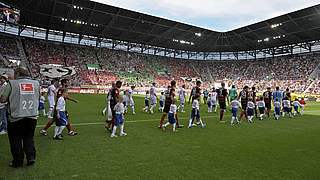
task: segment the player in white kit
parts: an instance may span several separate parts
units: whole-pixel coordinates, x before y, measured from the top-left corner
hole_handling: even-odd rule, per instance
[[[49,128],[53,123],[53,118],[55,106],[55,98],[57,94],[58,89],[56,87],[60,85],[56,84],[59,82],[55,80],[53,80],[52,79],[51,84],[48,88],[47,96],[49,105],[49,110],[47,114],[48,116],[48,120],[47,124],[44,129],[41,129],[39,133],[46,136],[47,134],[47,129],[45,128]]]
[[[180,88],[179,94],[180,104],[178,108],[180,112],[185,112],[184,109],[185,104],[185,100],[186,94],[185,85],[182,85],[181,90]]]
[[[152,83],[152,87],[150,89],[150,113],[153,114],[154,112],[153,110],[156,106],[157,102],[156,87],[156,83]]]
[[[133,93],[134,93],[135,86],[131,86],[131,88],[127,91],[126,98],[126,112],[129,105],[130,106],[132,111],[132,114],[136,114],[135,111],[135,105],[133,97]]]
[[[287,97],[286,96],[283,100],[282,104],[283,106],[283,115],[284,117],[287,113],[291,119],[292,116],[291,110],[291,106],[290,99],[289,101]]]
[[[217,110],[217,95],[218,95],[215,88],[214,87],[211,95],[211,104],[214,109],[215,114]]]
[[[47,96],[49,105],[48,117],[49,121],[52,120],[53,116],[54,109],[55,105],[55,99],[57,91],[56,84],[56,80],[52,80],[51,83],[51,84],[48,88]]]
[[[254,105],[252,98],[249,98],[248,101],[247,105],[247,109],[246,112],[247,110],[248,121],[249,123],[253,123],[253,120],[252,120],[254,116],[255,103]]]

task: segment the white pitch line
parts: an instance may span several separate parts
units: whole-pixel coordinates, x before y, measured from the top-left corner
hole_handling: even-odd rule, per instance
[[[92,123],[83,123],[71,124],[74,126],[82,126],[97,125],[103,125],[106,123],[102,122],[94,122]],[[143,120],[139,120],[125,121],[125,123],[132,123],[143,122],[147,122],[160,121],[160,117],[159,119],[155,119]],[[38,128],[45,126],[46,125],[37,125],[37,129]],[[205,116],[202,118],[210,118],[213,116]],[[190,118],[180,118],[178,119],[184,119],[182,120],[188,119]]]
[[[98,125],[103,125],[106,123],[102,122],[94,122],[92,123],[76,123],[71,125],[76,126],[83,126]],[[143,120],[137,120],[125,121],[125,123],[132,123],[147,122],[151,122],[160,121],[160,117],[159,119],[155,119]],[[202,118],[212,118],[215,116],[202,116]],[[317,110],[311,110],[309,111],[308,109],[307,113],[305,110],[304,114],[308,114],[308,112],[313,111],[319,111]],[[37,125],[37,128],[40,128],[46,126],[44,125]],[[189,118],[178,118],[184,120],[189,120]],[[218,120],[217,121],[218,123]]]

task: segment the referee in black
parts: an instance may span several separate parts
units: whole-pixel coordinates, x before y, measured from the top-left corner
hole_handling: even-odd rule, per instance
[[[9,139],[11,152],[13,159],[9,166],[16,168],[23,166],[24,158],[26,155],[27,165],[29,166],[35,163],[36,156],[36,152],[34,144],[34,132],[36,127],[37,121],[40,90],[39,82],[31,79],[29,72],[26,68],[22,67],[18,67],[14,72],[15,80],[10,80],[8,84],[1,93],[0,102],[8,102],[8,137]]]

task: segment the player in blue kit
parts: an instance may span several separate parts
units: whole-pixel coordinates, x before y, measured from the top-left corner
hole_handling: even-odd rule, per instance
[[[143,111],[148,112],[149,108],[149,103],[150,95],[148,90],[146,91],[145,100],[145,108],[143,108]]]
[[[175,116],[176,118],[177,107],[175,103],[175,100],[173,100],[171,106],[170,104],[170,109],[168,115],[168,122],[162,126],[162,127],[165,132],[166,127],[171,124],[173,127],[173,132],[177,132],[176,127],[176,120]]]
[[[279,120],[281,113],[281,104],[278,98],[276,98],[274,104],[274,116],[276,120]]]
[[[253,120],[252,120],[254,116],[255,103],[254,105],[252,98],[249,98],[248,100],[247,107],[246,111],[247,111],[248,122],[251,123],[253,123]]]
[[[238,110],[240,106],[240,102],[236,99],[233,99],[235,100],[232,100],[230,104],[231,104],[232,117],[231,120],[231,125],[234,125],[236,120],[237,123],[240,123],[237,116]]]
[[[67,95],[66,91],[62,90],[62,96],[59,97],[56,106],[56,112],[55,110],[56,118],[56,125],[54,133],[54,135],[53,139],[56,140],[63,140],[62,134],[63,130],[66,126],[68,123],[68,117],[66,113],[66,103],[65,98],[66,100]]]

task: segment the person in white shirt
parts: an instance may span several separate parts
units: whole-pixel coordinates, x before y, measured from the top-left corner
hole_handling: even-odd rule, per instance
[[[135,105],[133,97],[133,93],[134,93],[135,86],[131,86],[131,89],[128,90],[128,98],[129,102],[128,102],[127,106],[130,106],[132,111],[132,114],[136,114],[135,109]]]
[[[45,99],[44,95],[45,97],[45,92],[42,92],[39,100],[39,109],[38,107],[39,112],[42,112],[43,116],[46,116],[45,105]]]
[[[247,109],[246,112],[247,110],[248,121],[249,123],[253,123],[253,120],[252,120],[254,116],[254,113],[255,105],[252,100],[252,98],[249,98],[248,101],[247,105]]]
[[[265,115],[265,103],[263,97],[260,97],[259,102],[258,100],[257,105],[259,112],[259,119],[262,120],[263,120],[263,118]]]
[[[200,96],[199,95],[195,95],[194,97],[194,101],[192,103],[192,110],[188,128],[192,128],[194,126],[201,125],[202,128],[206,127],[205,126],[205,125],[201,119],[200,115],[200,111],[199,100]],[[197,124],[194,124],[194,119],[196,119],[197,120]]]
[[[213,109],[214,107],[214,111],[216,114],[217,108],[217,93],[215,88],[214,87],[211,95],[211,102]]]
[[[292,116],[291,112],[291,108],[290,99],[289,101],[287,97],[286,96],[283,100],[282,104],[283,106],[283,115],[284,117],[287,113],[291,119]]]
[[[168,115],[168,122],[162,126],[162,127],[165,132],[166,127],[171,124],[173,127],[173,132],[174,132],[178,131],[176,129],[176,120],[175,118],[177,110],[177,107],[175,103],[175,100],[173,100],[171,106],[170,104],[170,109]]]
[[[182,85],[181,90],[180,88],[179,94],[180,104],[178,108],[180,112],[183,112],[181,113],[185,112],[184,110],[185,102],[186,94],[185,85]]]
[[[150,113],[153,114],[154,112],[153,110],[156,106],[157,102],[156,87],[156,83],[152,83],[152,87],[150,89]]]
[[[298,99],[296,98],[294,102],[292,103],[294,108],[294,111],[293,115],[296,116],[298,114],[300,114],[299,109],[300,106],[301,108],[301,105]]]
[[[56,140],[63,140],[62,134],[63,130],[66,126],[68,123],[68,117],[66,114],[66,103],[65,99],[67,96],[67,92],[63,91],[61,96],[58,99],[56,107],[56,117],[57,115],[56,121],[56,125],[54,133],[54,135],[53,139]]]
[[[164,107],[165,97],[164,92],[161,92],[159,103],[159,111],[162,112],[163,112]]]
[[[116,132],[117,128],[120,127],[120,136],[125,136],[128,134],[124,132],[124,114],[125,108],[123,103],[123,99],[120,95],[118,99],[117,98],[117,103],[114,107],[115,115],[115,120],[114,125],[112,131],[112,133],[110,137],[117,137]]]
[[[148,90],[146,91],[145,100],[145,108],[143,108],[143,112],[144,111],[147,113],[149,109],[149,103],[150,95]]]
[[[231,121],[231,125],[233,125],[236,123],[234,122],[240,123],[239,119],[238,121],[238,116],[237,116],[239,108],[241,105],[241,104],[237,99],[233,99],[235,100],[232,100],[230,104],[231,106],[232,116]]]
[[[53,117],[53,115],[55,104],[55,99],[57,91],[56,84],[57,81],[52,79],[51,84],[48,88],[47,96],[49,105],[48,118],[49,121],[51,121]]]

